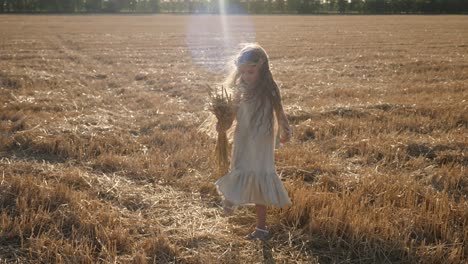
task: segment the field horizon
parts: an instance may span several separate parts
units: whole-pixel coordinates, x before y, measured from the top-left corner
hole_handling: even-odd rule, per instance
[[[312,16],[266,15],[221,17],[213,15],[0,15],[0,263],[396,263],[466,263],[468,254],[468,176],[468,18],[456,15]],[[276,151],[276,165],[293,203],[288,209],[269,208],[267,222],[274,236],[267,242],[247,242],[243,237],[256,226],[253,207],[241,207],[230,217],[221,216],[219,197],[214,186],[217,177],[213,160],[215,138],[200,129],[207,117],[208,87],[218,87],[232,67],[232,57],[245,42],[256,42],[263,46],[269,55],[273,75],[280,87],[285,110],[294,132],[292,141]]]

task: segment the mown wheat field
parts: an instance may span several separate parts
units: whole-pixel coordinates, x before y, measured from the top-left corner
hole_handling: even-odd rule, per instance
[[[0,16],[0,262],[8,263],[466,263],[468,232],[468,18],[463,16],[231,16],[222,22],[219,16],[7,16]],[[260,43],[269,53],[273,74],[282,91],[284,107],[294,130],[293,140],[276,151],[276,165],[293,202],[290,208],[269,210],[268,224],[274,235],[268,242],[247,242],[243,238],[255,225],[255,215],[251,207],[240,208],[232,217],[220,215],[220,199],[216,193],[213,154],[215,140],[198,129],[207,117],[208,86],[215,87],[225,76],[224,68],[237,50],[226,50],[222,44],[223,36],[217,28],[224,23],[230,24],[229,36],[240,36],[248,31],[250,40]]]

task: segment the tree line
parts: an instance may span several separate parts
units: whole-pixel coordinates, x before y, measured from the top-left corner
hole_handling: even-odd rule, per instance
[[[223,5],[225,9],[221,10],[220,0],[0,0],[0,13],[215,13],[225,12],[232,14],[242,13],[255,14],[326,14],[333,13],[350,14],[354,13],[361,14],[399,14],[403,13],[414,14],[445,14],[468,13],[468,0],[225,0]]]

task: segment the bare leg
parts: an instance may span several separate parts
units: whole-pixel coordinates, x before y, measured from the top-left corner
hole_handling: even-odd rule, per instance
[[[266,222],[267,210],[266,206],[262,205],[256,205],[257,226],[257,228],[264,229],[265,231],[266,227]]]
[[[256,205],[256,209],[257,225],[255,231],[247,235],[246,239],[251,240],[258,240],[256,239],[264,240],[269,239],[269,233],[266,229],[266,227],[267,207],[264,205]]]
[[[234,210],[234,204],[228,200],[224,199],[223,202],[223,210],[225,215],[228,216],[233,214]]]

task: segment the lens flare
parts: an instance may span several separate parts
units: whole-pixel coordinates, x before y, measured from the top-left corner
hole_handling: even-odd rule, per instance
[[[214,73],[220,73],[228,70],[225,65],[244,43],[255,42],[255,30],[249,16],[244,13],[242,7],[232,4],[226,6],[225,0],[219,0],[218,4],[219,8],[219,15],[192,15],[188,21],[186,36],[186,43],[192,57],[194,63]],[[236,11],[237,15],[227,15],[232,10]]]

